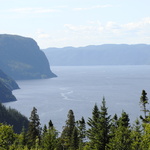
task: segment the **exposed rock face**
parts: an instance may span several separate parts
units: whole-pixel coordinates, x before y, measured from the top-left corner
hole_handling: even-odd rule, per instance
[[[31,79],[35,79],[46,78],[55,77],[56,75],[51,72],[50,68],[49,63],[45,55],[39,48],[37,44],[33,39],[19,36],[13,35],[2,34],[1,36],[0,34],[0,69],[1,69],[7,74],[14,79],[18,80]]]

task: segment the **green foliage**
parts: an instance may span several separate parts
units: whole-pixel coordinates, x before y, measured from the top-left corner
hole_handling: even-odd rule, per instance
[[[132,146],[131,144],[132,150],[141,150],[140,142],[142,141],[142,128],[140,123],[138,119],[135,121],[135,125],[134,123],[131,131],[131,132]]]
[[[89,118],[88,122],[87,122],[90,128],[88,129],[87,133],[88,137],[90,140],[91,149],[92,148],[96,148],[98,150],[105,150],[106,146],[109,141],[109,137],[110,123],[110,116],[108,116],[106,105],[106,102],[104,98],[103,97],[102,103],[102,107],[101,105],[100,111],[97,106],[96,104],[94,107],[93,111],[92,115],[93,114],[92,118]]]
[[[78,130],[79,142],[79,150],[82,150],[85,144],[86,138],[86,124],[83,116],[81,119],[82,120],[77,121],[76,124]]]
[[[61,136],[62,141],[62,145],[67,149],[69,149],[71,147],[71,143],[72,141],[71,140],[74,128],[75,128],[75,119],[74,114],[72,110],[69,110],[68,115],[67,114],[68,119],[66,120],[66,124],[63,129]]]
[[[0,149],[8,150],[9,148],[9,146],[11,146],[15,140],[15,135],[13,130],[11,126],[0,124]]]
[[[33,147],[33,149],[36,145],[38,141],[38,144],[40,144],[41,136],[41,132],[40,121],[39,117],[37,113],[37,110],[34,106],[33,109],[31,113],[31,115],[29,119],[30,119],[28,133],[28,143],[29,147]]]
[[[144,133],[142,137],[141,145],[141,149],[144,150],[150,150],[150,124],[145,123],[144,126]]]
[[[79,135],[77,127],[75,126],[72,133],[71,140],[71,145],[70,146],[71,150],[77,150],[79,147]]]
[[[148,99],[147,94],[145,90],[142,90],[142,93],[140,99],[140,103],[142,110],[144,113],[144,119],[141,115],[140,117],[145,123],[147,116],[148,115],[146,115],[148,111],[149,113],[149,111],[146,106],[148,103]]]
[[[53,150],[57,148],[58,146],[58,132],[53,125],[52,121],[50,120],[48,124],[49,124],[48,130],[46,124],[43,129],[42,140],[41,145],[43,149],[44,150]]]
[[[113,132],[111,133],[111,137],[108,144],[107,145],[107,149],[114,150],[131,150],[131,142],[132,144],[131,135],[131,131],[129,125],[129,119],[128,114],[127,114],[124,112],[122,112],[122,116],[118,119],[117,124],[118,125],[114,127],[116,128],[113,128]],[[114,124],[116,125],[116,123]]]

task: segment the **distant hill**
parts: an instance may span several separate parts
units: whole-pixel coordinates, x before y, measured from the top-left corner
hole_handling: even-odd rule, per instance
[[[45,55],[39,48],[37,44],[33,39],[14,35],[1,34],[0,37],[0,69],[1,69],[7,74],[14,79],[20,80],[25,79],[33,79],[48,78],[57,76],[50,70],[50,68],[49,63]]]
[[[48,48],[43,50],[51,64],[51,65],[56,66],[74,66],[103,65],[150,65],[150,45],[142,44],[129,45],[125,44],[103,44],[105,45],[90,46],[74,48],[74,47],[54,48]]]

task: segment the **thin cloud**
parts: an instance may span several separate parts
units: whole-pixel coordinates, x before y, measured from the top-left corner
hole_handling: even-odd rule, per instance
[[[9,12],[22,13],[50,13],[55,12],[59,12],[61,11],[57,9],[53,9],[41,8],[16,8],[18,9],[13,9],[9,10]]]
[[[65,24],[64,26],[68,31],[69,32],[73,32],[75,34],[79,34],[84,36],[85,32],[86,33],[92,36],[93,35],[109,35],[113,37],[114,36],[125,36],[123,35],[130,36],[145,36],[150,35],[150,18],[145,18],[137,22],[132,22],[125,24],[120,24],[116,22],[108,21],[107,23],[103,24],[99,22],[94,22],[84,25],[79,25]]]
[[[131,22],[127,24],[126,24],[122,26],[128,30],[132,30],[144,28],[144,27],[149,26],[150,28],[150,17],[146,18],[145,18],[138,22]]]
[[[114,7],[111,5],[97,5],[95,6],[87,7],[83,7],[75,8],[72,10],[77,11],[89,10],[102,8]]]

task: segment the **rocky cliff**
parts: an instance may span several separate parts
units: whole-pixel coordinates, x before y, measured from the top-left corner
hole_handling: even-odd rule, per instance
[[[14,79],[18,80],[31,79],[49,78],[57,76],[50,70],[50,68],[49,63],[45,55],[39,48],[37,44],[33,39],[14,35],[1,34],[0,37],[0,69],[1,69],[7,74]]]

